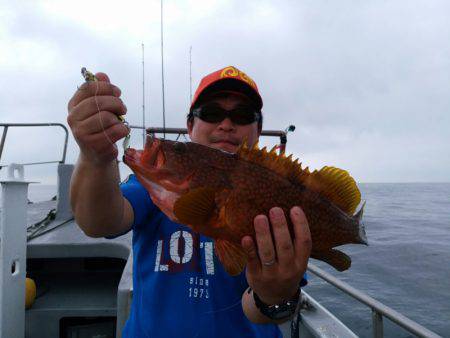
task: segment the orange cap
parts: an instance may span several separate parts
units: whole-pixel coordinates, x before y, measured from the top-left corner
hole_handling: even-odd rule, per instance
[[[236,91],[245,95],[251,99],[256,105],[259,110],[263,107],[263,102],[258,90],[256,83],[246,74],[233,66],[229,66],[212,73],[204,77],[201,81],[195,93],[190,109],[192,110],[198,100],[208,94],[219,91]]]

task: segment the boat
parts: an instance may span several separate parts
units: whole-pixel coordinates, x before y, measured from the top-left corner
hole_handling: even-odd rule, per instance
[[[66,163],[68,131],[65,125],[57,123],[0,123],[3,131],[0,143],[0,162],[9,128],[41,127],[62,128],[65,134],[61,158],[54,161],[1,165],[0,169],[8,170],[8,177],[2,181],[2,195],[0,236],[0,338],[26,337],[31,338],[72,338],[77,337],[120,338],[133,301],[131,233],[112,239],[87,237],[77,225],[70,210],[69,191],[70,180],[74,165]],[[299,310],[292,322],[281,325],[284,337],[358,337],[348,327],[309,294],[307,287],[302,290]],[[388,319],[417,337],[440,337],[431,331],[321,269],[310,262],[307,271],[357,300],[371,309],[373,337],[384,337],[383,320]],[[30,165],[44,165],[57,162],[57,194],[54,200],[29,204],[27,200],[27,188],[29,183],[26,179],[25,168]],[[37,293],[33,305],[25,310],[25,281],[27,276],[32,278],[37,286]],[[280,137],[279,151],[284,152],[287,140],[287,134],[292,127],[282,131],[263,131],[262,135]],[[148,134],[164,133],[181,135],[186,133],[186,129],[166,128],[146,128]]]

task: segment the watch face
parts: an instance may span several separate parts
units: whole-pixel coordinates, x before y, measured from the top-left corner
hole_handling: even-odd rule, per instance
[[[267,314],[264,314],[267,316],[272,319],[282,319],[290,316],[294,314],[297,306],[297,302],[288,302],[286,303],[281,305],[277,305],[269,306],[267,309]]]

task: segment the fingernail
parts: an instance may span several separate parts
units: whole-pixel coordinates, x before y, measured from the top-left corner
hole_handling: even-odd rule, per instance
[[[297,216],[301,215],[301,211],[302,212],[300,208],[298,206],[294,206],[292,209],[292,212]]]
[[[270,210],[270,212],[271,216],[276,217],[278,217],[282,215],[282,209],[278,208],[279,207],[275,207]]]
[[[121,90],[119,88],[115,87],[113,87],[113,95],[117,97],[120,97],[121,93]]]
[[[251,242],[251,237],[247,236],[244,236],[241,240],[241,244],[247,251],[251,251],[252,241]]]
[[[268,222],[266,217],[264,216],[257,216],[255,219],[255,225],[254,223],[255,232],[258,233],[262,233],[266,232],[267,228],[267,224]]]
[[[263,222],[265,222],[267,218],[266,217],[265,215],[257,215],[254,220],[254,222],[258,223]]]

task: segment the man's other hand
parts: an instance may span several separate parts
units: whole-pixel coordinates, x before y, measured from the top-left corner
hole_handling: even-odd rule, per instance
[[[290,211],[290,217],[294,227],[295,239],[291,238],[286,218],[281,208],[276,207],[271,209],[268,218],[264,215],[255,216],[254,223],[256,235],[256,244],[250,236],[245,236],[242,240],[242,245],[247,252],[249,257],[246,272],[248,284],[265,304],[279,304],[291,299],[296,294],[301,280],[306,270],[312,244],[310,231],[305,214],[300,207],[293,207]]]

